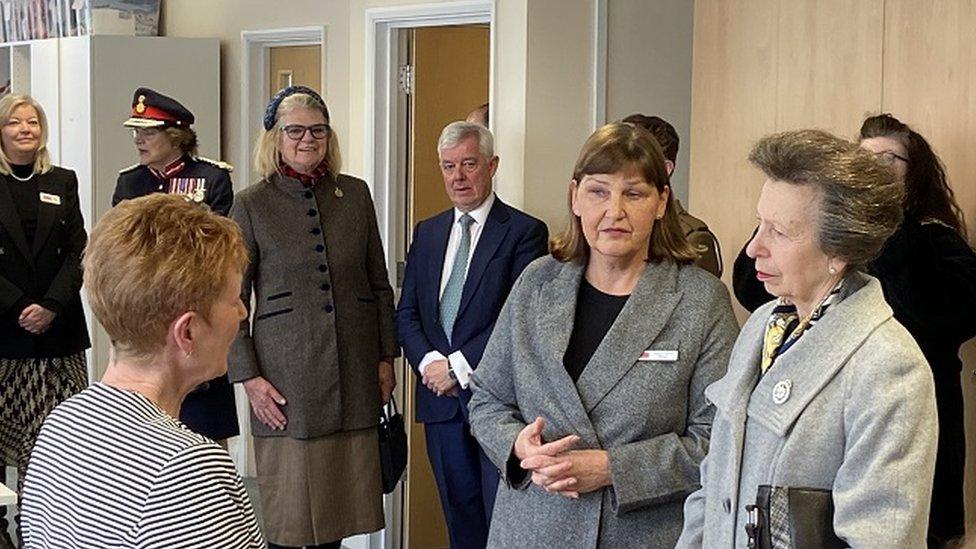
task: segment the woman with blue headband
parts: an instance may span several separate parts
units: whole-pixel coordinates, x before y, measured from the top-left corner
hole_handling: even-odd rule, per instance
[[[251,259],[242,281],[242,301],[254,305],[233,346],[229,366],[231,381],[243,383],[250,401],[260,500],[269,547],[339,547],[342,538],[384,528],[377,424],[381,403],[388,401],[396,383],[391,362],[399,354],[393,326],[393,298],[372,200],[366,182],[340,173],[339,148],[326,105],[317,92],[296,85],[279,91],[268,106],[253,160],[262,180],[236,195],[230,215],[241,226]]]

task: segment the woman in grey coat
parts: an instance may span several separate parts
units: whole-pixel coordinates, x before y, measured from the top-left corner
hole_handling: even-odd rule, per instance
[[[723,374],[737,329],[726,288],[714,277],[692,264],[696,254],[684,238],[677,218],[659,145],[647,130],[619,122],[597,130],[582,147],[569,190],[572,217],[568,229],[553,241],[552,256],[537,260],[526,269],[510,293],[471,385],[470,420],[472,431],[502,475],[489,535],[489,547],[672,547],[681,531],[683,499],[699,485],[698,467],[707,450],[713,408],[704,400],[703,389]]]
[[[858,146],[821,131],[803,130],[765,137],[754,148],[749,158],[767,177],[757,208],[760,225],[746,252],[756,260],[756,275],[777,299],[756,310],[745,325],[733,351],[727,375],[705,391],[716,410],[711,449],[701,468],[703,487],[685,502],[685,525],[678,547],[736,548],[749,546],[747,505],[756,504],[760,486],[768,485],[778,495],[802,488],[814,491],[834,508],[820,514],[840,541],[852,547],[924,548],[937,436],[933,378],[918,345],[893,317],[877,280],[859,272],[879,251],[901,220],[903,190],[889,168]],[[774,519],[771,529],[772,547],[810,547],[810,540],[797,539],[797,526],[810,525],[793,508],[783,522]]]
[[[255,166],[265,179],[237,194],[230,215],[240,225],[251,260],[242,280],[242,299],[248,306],[254,293],[253,319],[243,321],[232,351],[229,367],[231,381],[243,383],[252,408],[251,422],[264,527],[270,547],[340,547],[341,538],[381,529],[384,524],[377,426],[381,403],[388,400],[395,384],[391,361],[398,353],[393,324],[393,297],[370,193],[364,181],[339,173],[338,143],[324,101],[314,90],[296,86],[281,90],[269,105],[255,156]]]

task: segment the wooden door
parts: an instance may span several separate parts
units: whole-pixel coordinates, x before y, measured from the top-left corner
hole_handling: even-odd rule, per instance
[[[415,28],[413,32],[411,64],[413,68],[413,89],[410,104],[409,226],[452,207],[447,197],[439,167],[436,143],[442,129],[450,122],[465,119],[468,113],[488,101],[489,55],[489,26],[473,26]],[[437,488],[427,456],[423,425],[411,421],[409,432],[410,454],[407,478],[406,532],[407,548],[449,547],[449,541]],[[413,389],[417,376],[410,376],[408,395],[408,420],[414,417]]]
[[[284,46],[269,48],[269,85],[268,96],[269,100],[278,90],[291,85],[300,85],[309,87],[321,93],[323,87],[322,76],[321,49],[319,45],[312,45],[308,46]]]

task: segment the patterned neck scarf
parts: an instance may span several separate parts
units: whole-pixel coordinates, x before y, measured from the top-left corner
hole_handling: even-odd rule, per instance
[[[298,172],[280,160],[278,170],[281,175],[300,181],[305,188],[312,188],[324,177],[329,173],[325,161],[321,162],[310,174],[305,174]]]
[[[761,373],[765,374],[772,366],[776,358],[782,354],[796,342],[804,332],[811,328],[825,313],[830,306],[837,300],[844,280],[840,280],[815,309],[809,317],[800,319],[795,305],[787,301],[783,298],[779,298],[766,325],[764,336],[761,366]]]

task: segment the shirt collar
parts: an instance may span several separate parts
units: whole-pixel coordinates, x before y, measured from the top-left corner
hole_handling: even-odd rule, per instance
[[[481,226],[483,226],[495,200],[495,194],[493,191],[478,207],[471,211],[466,213],[473,218],[475,223]],[[460,218],[465,212],[460,211],[458,208],[454,208],[454,222],[457,223]]]

